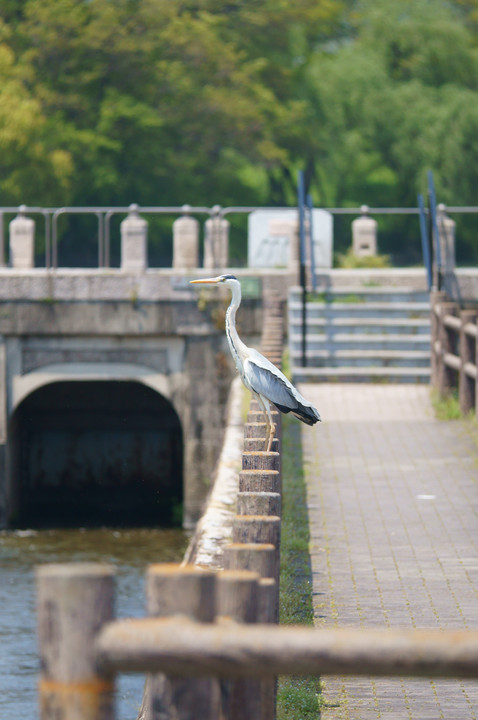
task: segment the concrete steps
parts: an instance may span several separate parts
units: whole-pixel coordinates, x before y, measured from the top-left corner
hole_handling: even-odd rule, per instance
[[[430,308],[427,293],[413,288],[380,287],[369,288],[353,287],[334,289],[319,294],[307,303],[306,312],[307,324],[307,367],[302,367],[301,321],[302,311],[300,288],[291,288],[289,299],[289,348],[294,382],[334,381],[367,382],[429,382]]]

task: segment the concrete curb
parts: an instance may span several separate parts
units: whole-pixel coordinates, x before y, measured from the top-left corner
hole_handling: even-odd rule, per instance
[[[244,388],[238,375],[231,384],[228,406],[226,427],[222,449],[216,466],[214,484],[209,496],[205,510],[197,525],[184,557],[183,563],[193,563],[204,567],[222,568],[224,546],[231,542],[233,520],[236,514],[236,502],[239,485],[239,473],[241,469],[244,440],[244,423],[242,415],[242,407]]]

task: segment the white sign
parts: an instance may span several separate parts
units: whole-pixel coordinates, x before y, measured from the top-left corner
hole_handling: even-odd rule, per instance
[[[292,257],[298,258],[298,236],[299,232],[298,209],[282,210],[269,209],[255,211],[250,214],[248,220],[248,267],[286,268],[290,265],[291,251],[296,250]],[[312,214],[314,258],[316,268],[332,268],[333,219],[330,212],[320,209],[314,209]],[[310,259],[310,249],[306,247],[306,258]],[[310,243],[306,232],[306,244]]]

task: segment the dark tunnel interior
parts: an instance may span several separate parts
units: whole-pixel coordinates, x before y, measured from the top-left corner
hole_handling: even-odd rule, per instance
[[[9,523],[11,527],[67,527],[180,525],[182,518],[182,428],[176,412],[169,401],[152,389],[138,382],[116,381],[65,381],[46,385],[32,393],[17,408],[12,419],[10,454],[10,472],[13,513]]]

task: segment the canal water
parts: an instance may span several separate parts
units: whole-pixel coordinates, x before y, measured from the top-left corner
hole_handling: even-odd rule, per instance
[[[116,611],[117,617],[139,617],[145,615],[144,573],[148,563],[180,561],[186,549],[188,538],[181,529],[104,529],[33,530],[0,531],[0,719],[21,718],[35,720],[39,717],[36,687],[38,672],[38,660],[36,640],[34,569],[36,565],[46,563],[88,561],[110,563],[117,568],[117,594]],[[141,702],[144,676],[121,676],[118,685],[117,710],[119,720],[135,720]]]

